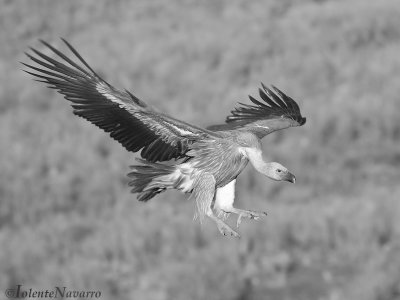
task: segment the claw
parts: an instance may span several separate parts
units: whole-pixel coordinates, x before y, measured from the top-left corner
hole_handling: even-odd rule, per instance
[[[266,212],[258,213],[259,212],[249,211],[243,211],[238,214],[237,224],[236,222],[237,227],[238,229],[242,221],[242,218],[245,217],[250,219],[257,220],[262,216],[265,215],[266,217],[267,213]]]
[[[218,223],[218,228],[222,235],[223,234],[225,236],[229,235],[238,238],[240,238],[240,236],[237,232],[232,229],[227,225],[224,223],[220,223],[219,225]]]
[[[222,210],[220,210],[217,215],[217,217],[224,221],[229,217],[230,213],[228,212],[226,212]]]
[[[236,226],[238,229],[240,225],[241,224],[242,218],[243,215],[241,214],[239,214],[237,219]]]

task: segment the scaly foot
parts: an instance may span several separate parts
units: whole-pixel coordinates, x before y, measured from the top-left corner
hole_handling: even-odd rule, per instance
[[[233,212],[238,214],[237,225],[237,229],[241,223],[243,217],[256,220],[263,216],[265,216],[268,214],[265,212],[258,212],[247,210],[234,209],[236,210]]]
[[[230,214],[231,213],[226,212],[222,210],[219,210],[217,213],[217,217],[222,220],[225,221],[226,221]]]
[[[217,222],[217,226],[220,232],[225,236],[232,236],[236,238],[240,238],[240,235],[226,224],[225,223],[221,221],[222,222]]]

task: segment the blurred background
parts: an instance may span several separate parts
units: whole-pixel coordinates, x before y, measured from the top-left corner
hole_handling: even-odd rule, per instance
[[[44,0],[22,1],[0,0],[0,250],[0,291],[18,284],[38,289],[66,286],[70,289],[101,290],[103,299],[233,299],[302,300],[325,299],[400,300],[400,80],[400,2],[396,0],[368,1],[290,0],[248,1],[231,0],[179,1],[136,1],[118,0],[56,1]],[[37,39],[43,39],[67,52],[59,37],[69,40],[97,72],[116,87],[124,88],[163,111],[191,123],[204,126],[222,122],[238,100],[246,103],[248,94],[256,95],[260,83],[273,84],[298,101],[307,122],[304,126],[272,134],[263,140],[265,156],[286,166],[298,177],[295,185],[267,180],[249,166],[240,176],[237,185],[237,206],[243,208],[268,211],[268,216],[257,222],[244,220],[240,229],[242,238],[238,240],[221,236],[212,221],[201,226],[193,219],[195,204],[176,191],[164,193],[147,203],[139,203],[129,191],[126,174],[135,157],[95,126],[73,115],[70,106],[60,95],[36,82],[23,72],[19,61],[28,61],[23,52],[31,46],[48,53]]]

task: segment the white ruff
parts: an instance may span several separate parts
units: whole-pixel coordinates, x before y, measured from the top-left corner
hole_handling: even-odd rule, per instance
[[[228,211],[232,208],[234,202],[235,194],[235,188],[236,178],[226,185],[217,189],[216,194],[215,204],[214,206],[217,210]]]

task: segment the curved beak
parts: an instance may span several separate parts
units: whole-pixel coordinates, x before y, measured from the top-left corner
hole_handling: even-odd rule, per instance
[[[295,175],[291,174],[293,173],[288,172],[287,175],[286,175],[284,180],[292,183],[295,183],[296,179]]]

